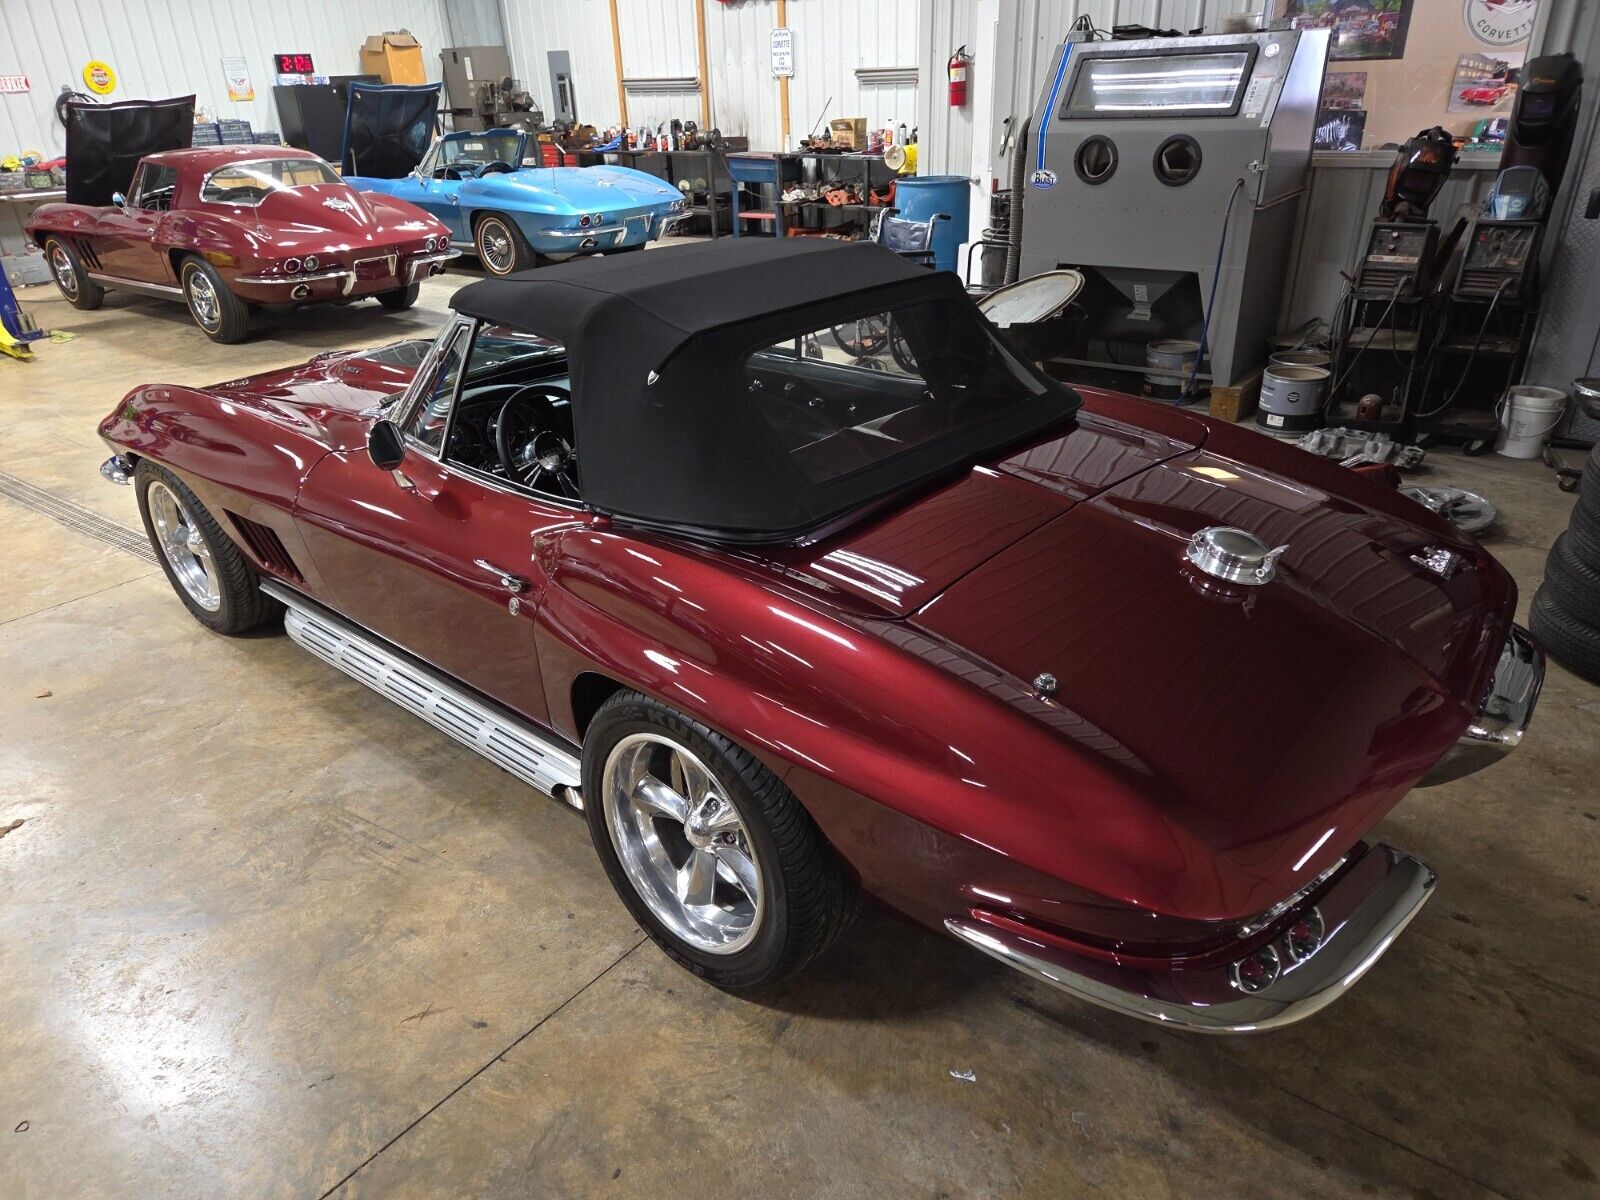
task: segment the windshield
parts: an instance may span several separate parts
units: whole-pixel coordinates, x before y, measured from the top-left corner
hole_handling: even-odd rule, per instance
[[[830,483],[936,442],[954,439],[1039,396],[1044,386],[1002,347],[969,304],[939,298],[872,313],[828,327],[808,330],[753,351],[744,362],[744,381],[751,404],[793,464],[813,483]]]
[[[499,376],[504,368],[559,356],[564,353],[564,347],[558,343],[534,334],[522,332],[506,326],[485,323],[479,327],[467,376],[469,384],[491,376]]]
[[[488,133],[465,138],[447,140],[442,143],[442,165],[447,167],[465,165],[482,166],[492,162],[505,162],[512,166],[521,166],[520,159],[522,137],[513,133]]]
[[[201,201],[216,203],[257,205],[271,192],[316,185],[341,183],[339,176],[321,159],[309,158],[277,158],[231,164],[212,172],[201,188]]]

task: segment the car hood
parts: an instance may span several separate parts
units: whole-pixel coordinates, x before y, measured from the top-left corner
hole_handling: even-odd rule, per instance
[[[1512,602],[1508,576],[1486,553],[1455,542],[1463,565],[1446,580],[1411,559],[1423,547],[1450,540],[1438,530],[1352,499],[1369,481],[1334,490],[1206,449],[1179,454],[1118,483],[1025,534],[955,582],[910,619],[947,651],[997,667],[1027,690],[1052,691],[1034,680],[1053,675],[1057,687],[1045,702],[1062,736],[1166,811],[1166,817],[1218,856],[1217,879],[1232,896],[1251,895],[1253,881],[1310,877],[1338,860],[1431,767],[1461,733],[1505,633]],[[1192,533],[1211,524],[1240,527],[1285,550],[1272,582],[1252,587],[1222,583],[1191,568],[1183,552]],[[1310,479],[1324,478],[1323,465],[1305,455]]]

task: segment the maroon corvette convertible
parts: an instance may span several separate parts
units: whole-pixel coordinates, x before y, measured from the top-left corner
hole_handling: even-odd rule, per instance
[[[374,297],[387,309],[405,309],[415,303],[421,281],[459,253],[450,248],[448,227],[416,206],[390,197],[360,193],[345,184],[327,163],[308,152],[284,147],[237,146],[166,151],[145,156],[136,170],[127,196],[117,195],[112,205],[50,204],[37,209],[27,223],[27,233],[44,251],[58,287],[67,301],[79,309],[98,309],[107,290],[126,290],[185,302],[196,324],[216,342],[235,343],[247,336],[251,305],[299,305]]]
[[[724,988],[751,988],[796,972],[842,934],[862,892],[1074,995],[1134,1016],[1201,1031],[1249,1031],[1292,1023],[1339,997],[1378,959],[1429,896],[1435,876],[1404,852],[1362,839],[1411,788],[1474,771],[1518,744],[1543,679],[1542,654],[1513,622],[1514,584],[1487,553],[1424,508],[1355,474],[1242,429],[1116,394],[1065,389],[1016,356],[949,275],[921,270],[872,245],[739,241],[567,265],[463,288],[437,341],[321,356],[300,368],[205,388],[136,388],[103,423],[109,478],[134,484],[148,533],[182,602],[210,630],[235,634],[283,617],[292,639],[530,783],[584,811],[599,857],[628,909],[671,957]],[[874,355],[845,353],[826,331],[865,318],[887,333]]]

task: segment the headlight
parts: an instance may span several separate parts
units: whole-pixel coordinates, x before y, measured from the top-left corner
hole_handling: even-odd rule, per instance
[[[312,255],[306,255],[303,261],[305,271],[316,271],[318,264],[318,260],[316,256]]]

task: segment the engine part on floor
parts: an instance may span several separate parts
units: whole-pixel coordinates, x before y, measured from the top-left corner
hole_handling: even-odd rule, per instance
[[[1479,494],[1455,487],[1433,487],[1407,486],[1399,489],[1401,493],[1448,520],[1457,528],[1466,533],[1475,535],[1484,531],[1494,524],[1498,516],[1497,508]]]
[[[1549,655],[1568,670],[1591,682],[1600,683],[1600,629],[1585,622],[1559,605],[1547,584],[1539,588],[1534,597],[1530,611],[1529,627]]]
[[[1263,347],[1277,325],[1298,200],[1308,185],[1315,115],[1328,46],[1327,30],[1283,30],[1110,42],[1066,39],[1059,45],[1027,126],[1013,150],[1011,228],[1019,265],[1006,279],[1070,266],[1085,272],[1085,345],[1104,345],[1106,366],[1167,376],[1165,367],[1132,367],[1137,347],[1169,338],[1204,342],[1211,355],[1210,382],[1234,386],[1261,364]]]
[[[1289,432],[1298,433],[1313,429],[1322,423],[1322,412],[1331,374],[1327,367],[1269,365],[1263,373],[1256,422],[1257,426],[1269,432],[1282,433]]]
[[[1334,427],[1314,431],[1299,438],[1295,444],[1302,449],[1320,456],[1340,461],[1342,465],[1351,466],[1360,463],[1380,463],[1391,462],[1400,469],[1413,469],[1422,463],[1425,453],[1421,447],[1398,442],[1388,434],[1344,427]]]

